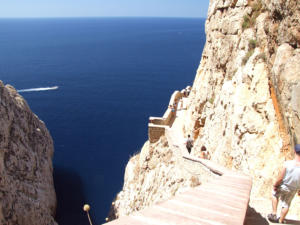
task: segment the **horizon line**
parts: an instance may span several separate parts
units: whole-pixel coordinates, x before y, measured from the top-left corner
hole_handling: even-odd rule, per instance
[[[19,17],[1,17],[0,15],[0,19],[66,19],[87,18],[172,18],[191,19],[205,19],[208,17],[197,17],[189,16],[191,17],[183,16],[185,17],[177,16],[48,16],[40,16],[42,17],[37,16]]]

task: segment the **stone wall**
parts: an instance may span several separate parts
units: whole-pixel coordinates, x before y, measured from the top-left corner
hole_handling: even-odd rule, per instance
[[[168,108],[164,114],[163,117],[151,117],[149,118],[148,129],[148,138],[150,142],[150,143],[154,143],[158,141],[161,136],[165,134],[165,129],[171,126],[176,116],[176,112],[174,113],[168,106]],[[169,102],[169,106],[173,105],[175,102],[178,103],[180,98],[182,98],[182,93],[178,91],[175,91],[172,95]]]
[[[148,138],[150,142],[150,143],[154,143],[158,141],[159,140],[161,136],[165,135],[165,130],[167,127],[168,126],[159,125],[155,125],[151,123],[149,123],[148,126]]]

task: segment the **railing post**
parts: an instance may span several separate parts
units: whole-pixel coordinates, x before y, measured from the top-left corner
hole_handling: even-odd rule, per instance
[[[93,225],[89,214],[90,206],[87,204],[86,203],[83,207],[83,209],[86,213],[87,211],[87,214],[90,225]]]

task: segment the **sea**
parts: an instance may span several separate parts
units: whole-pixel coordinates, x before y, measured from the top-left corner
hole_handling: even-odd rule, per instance
[[[0,80],[15,87],[26,100],[35,114],[44,121],[53,138],[55,150],[53,161],[55,189],[58,201],[57,205],[56,220],[60,225],[89,225],[88,218],[82,207],[88,203],[91,207],[90,214],[94,225],[104,223],[113,200],[123,186],[125,167],[130,157],[140,151],[144,143],[148,139],[147,126],[149,116],[162,116],[166,109],[171,95],[176,90],[180,90],[193,83],[205,42],[205,18],[52,18],[44,19],[0,19]]]

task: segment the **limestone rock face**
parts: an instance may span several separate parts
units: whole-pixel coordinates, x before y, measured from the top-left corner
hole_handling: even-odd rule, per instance
[[[211,160],[231,169],[242,171],[253,178],[253,186],[250,200],[254,205],[257,199],[270,199],[272,184],[283,161],[293,157],[293,146],[296,142],[300,143],[300,17],[300,2],[295,0],[211,0],[205,27],[206,33],[206,41],[201,60],[188,101],[188,105],[184,120],[184,127],[179,129],[185,131],[184,136],[194,133],[195,144],[193,150],[193,155],[200,156],[200,149],[204,145],[211,154]],[[132,179],[126,174],[124,189],[118,199],[121,213],[122,201],[130,201],[132,194],[144,189],[140,194],[141,205],[148,194],[153,199],[169,191],[158,187],[155,191],[146,189],[150,186],[159,185],[156,180],[159,176],[152,175],[153,182],[135,182],[136,178]],[[299,215],[299,197],[292,203],[291,212]],[[139,180],[147,179],[146,173],[139,173]],[[159,174],[157,170],[149,168],[148,174]],[[167,179],[172,179],[173,173],[166,173]],[[269,203],[266,210],[270,210],[271,202],[264,201]],[[126,172],[133,166],[131,161]],[[130,185],[131,195],[126,192]],[[162,144],[160,140],[156,145],[158,146]],[[150,162],[152,155],[148,153]],[[174,191],[169,187],[170,192]]]
[[[168,145],[167,139],[163,136],[160,141],[154,144],[150,144],[148,140],[144,145],[140,153],[130,158],[126,168],[123,189],[117,196],[113,203],[109,217],[110,220],[124,215],[128,215],[133,212],[140,210],[155,203],[166,200],[175,195],[175,193],[182,191],[189,187],[200,185],[201,175],[201,171],[196,169],[190,170],[183,160],[179,149],[175,149]],[[206,174],[203,170],[202,174]]]
[[[0,224],[5,225],[37,225],[56,224],[54,217],[56,205],[56,198],[52,174],[53,141],[45,125],[36,115],[32,113],[25,100],[18,94],[14,88],[8,85],[5,87],[0,80],[0,175]]]
[[[245,1],[241,4],[237,1],[216,1],[210,1],[210,7],[206,25],[207,41],[196,76],[190,98],[189,113],[185,129],[190,133],[199,128],[199,135],[196,141],[196,148],[199,154],[201,145],[205,145],[212,155],[212,160],[235,170],[240,170],[252,176],[254,182],[253,184],[251,200],[270,197],[271,185],[283,161],[292,157],[294,144],[300,141],[299,98],[300,73],[299,54],[300,6],[298,1]],[[199,121],[204,121],[204,126],[198,127]],[[293,210],[297,211],[298,206],[294,203]]]

